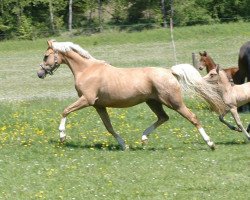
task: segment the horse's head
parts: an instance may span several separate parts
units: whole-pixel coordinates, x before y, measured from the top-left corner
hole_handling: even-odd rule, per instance
[[[205,66],[206,68],[208,65],[208,59],[209,59],[208,55],[206,51],[202,52],[204,53],[200,52],[199,51],[200,59],[198,65],[199,70],[203,70]]]
[[[219,65],[216,65],[216,68],[211,70],[210,71],[210,72],[202,78],[209,82],[213,83],[217,83],[220,77],[219,70]]]
[[[48,46],[48,47],[44,55],[43,61],[40,65],[41,68],[38,70],[37,74],[39,78],[45,78],[47,74],[53,75],[53,72],[59,67],[62,62],[62,61],[58,53],[58,51],[53,50],[52,43],[55,41],[53,40],[49,40],[48,42],[47,40]]]

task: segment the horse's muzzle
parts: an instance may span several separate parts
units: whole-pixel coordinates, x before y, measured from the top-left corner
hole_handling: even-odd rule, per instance
[[[44,79],[46,76],[46,71],[42,69],[40,69],[39,71],[38,69],[37,75],[39,78]]]

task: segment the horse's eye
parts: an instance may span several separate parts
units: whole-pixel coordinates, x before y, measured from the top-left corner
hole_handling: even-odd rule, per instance
[[[48,55],[44,55],[44,57],[43,61],[46,61],[48,57]]]
[[[210,74],[210,77],[213,78],[214,76],[214,74]]]

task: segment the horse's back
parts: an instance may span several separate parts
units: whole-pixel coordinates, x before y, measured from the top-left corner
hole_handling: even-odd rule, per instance
[[[103,71],[102,78],[102,85],[98,91],[98,100],[97,104],[102,105],[109,107],[129,107],[146,101],[152,99],[159,100],[161,96],[176,96],[180,95],[180,86],[178,83],[178,81],[172,73],[170,69],[153,67],[135,68],[116,68],[111,66],[105,70],[107,71]]]
[[[250,82],[245,83],[240,85],[234,85],[233,88],[233,92],[236,98],[237,104],[239,106],[241,106],[247,103],[249,103],[250,97]]]

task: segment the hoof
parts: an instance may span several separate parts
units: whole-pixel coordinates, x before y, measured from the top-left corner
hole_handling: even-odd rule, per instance
[[[210,141],[207,143],[211,150],[215,150],[215,144],[212,142]]]
[[[143,134],[141,142],[143,146],[147,145],[148,143],[148,138],[145,134],[144,136]]]
[[[60,131],[60,135],[59,133],[60,138],[60,142],[64,142],[66,139],[66,133],[65,135],[64,131]]]
[[[122,151],[130,150],[129,149],[129,145],[122,145],[120,146]]]
[[[212,151],[213,150],[214,151],[216,149],[215,146],[216,145],[214,145],[210,147]]]
[[[62,137],[60,137],[60,142],[62,143],[66,140],[66,136]]]
[[[148,139],[144,139],[146,140],[142,140],[141,142],[143,146],[146,146],[148,143]]]

